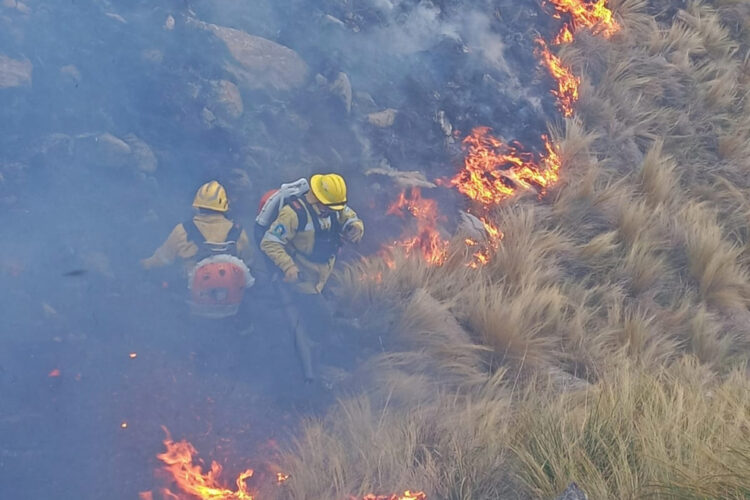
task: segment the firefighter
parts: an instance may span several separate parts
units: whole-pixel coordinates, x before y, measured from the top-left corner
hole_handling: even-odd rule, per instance
[[[325,330],[329,325],[328,309],[321,294],[333,270],[337,254],[343,242],[358,243],[364,235],[364,225],[354,210],[347,205],[347,194],[346,183],[339,174],[314,174],[309,181],[309,190],[285,202],[278,212],[278,216],[270,224],[262,237],[260,248],[279,270],[283,276],[283,284],[278,287],[294,333],[297,351],[301,361],[306,382],[311,382],[315,380],[309,332]]]
[[[148,258],[141,260],[141,265],[145,270],[172,264],[178,257],[183,261],[188,278],[188,286],[191,291],[191,310],[196,314],[209,317],[224,317],[236,314],[244,289],[252,285],[254,281],[247,265],[251,256],[251,248],[247,234],[241,226],[226,217],[229,205],[225,188],[218,182],[214,180],[201,186],[196,193],[192,205],[195,211],[193,217],[175,226],[164,243]]]

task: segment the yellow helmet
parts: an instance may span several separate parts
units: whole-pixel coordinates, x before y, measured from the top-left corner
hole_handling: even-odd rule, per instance
[[[317,174],[312,176],[310,180],[310,186],[313,194],[319,202],[333,210],[341,210],[345,207],[347,202],[346,185],[344,180],[340,175],[331,173],[332,174]]]
[[[192,206],[196,208],[202,208],[222,212],[226,212],[229,207],[226,191],[224,187],[218,182],[214,180],[201,186],[195,196]]]

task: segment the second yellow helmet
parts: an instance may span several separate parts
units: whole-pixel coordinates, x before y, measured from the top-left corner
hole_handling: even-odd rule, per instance
[[[346,207],[347,199],[347,193],[346,184],[343,178],[337,174],[329,173],[331,174],[317,174],[312,176],[310,180],[310,187],[313,194],[321,203],[333,210],[341,210]]]
[[[222,212],[228,211],[229,205],[225,188],[218,182],[214,180],[201,186],[196,193],[192,206],[196,208],[202,208]]]

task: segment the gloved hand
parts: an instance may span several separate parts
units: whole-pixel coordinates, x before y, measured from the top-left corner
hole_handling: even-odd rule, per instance
[[[294,283],[298,281],[299,277],[299,269],[295,266],[291,266],[285,273],[283,281],[289,283]]]
[[[364,226],[362,222],[357,219],[346,226],[344,235],[347,240],[352,243],[358,243],[363,238],[364,232]]]

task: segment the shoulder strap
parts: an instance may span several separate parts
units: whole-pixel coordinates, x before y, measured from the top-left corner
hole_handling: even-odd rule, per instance
[[[200,245],[205,242],[205,238],[198,228],[192,217],[182,223],[182,225],[187,235],[187,240],[196,244],[196,245]]]
[[[288,201],[288,205],[294,210],[297,216],[298,220],[298,231],[303,231],[307,224],[308,220],[308,214],[303,201],[299,198],[295,198]],[[314,216],[313,219],[313,223],[315,226],[316,221]],[[316,230],[318,229],[316,226]]]
[[[225,239],[228,242],[238,242],[243,229],[239,223],[234,223],[227,235]]]

